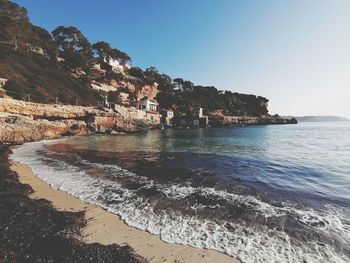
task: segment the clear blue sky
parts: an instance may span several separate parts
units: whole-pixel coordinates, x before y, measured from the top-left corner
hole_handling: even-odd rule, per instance
[[[91,42],[102,40],[109,42],[113,46],[128,53],[133,59],[133,65],[142,67],[155,66],[161,71],[173,77],[182,77],[200,85],[213,85],[217,88],[265,96],[270,99],[270,113],[278,113],[288,115],[337,115],[350,117],[350,0],[344,0],[210,0],[149,0],[145,1],[131,0],[98,0],[61,0],[57,1],[39,0],[14,0],[19,4],[27,8],[32,22],[51,31],[58,25],[72,25],[78,27]]]

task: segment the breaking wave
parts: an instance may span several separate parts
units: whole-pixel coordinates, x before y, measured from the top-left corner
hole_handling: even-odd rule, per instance
[[[290,202],[275,202],[264,200],[258,196],[240,194],[211,187],[200,187],[192,185],[191,182],[175,183],[158,182],[124,169],[117,165],[99,163],[86,160],[74,153],[61,153],[61,155],[70,155],[70,162],[59,158],[60,153],[50,151],[45,147],[58,141],[27,143],[12,150],[11,160],[30,166],[34,174],[54,188],[68,193],[82,200],[102,207],[108,211],[116,214],[129,225],[157,235],[166,242],[186,244],[196,247],[216,250],[237,258],[243,262],[350,262],[350,222],[341,207],[329,205],[321,209],[314,209]]]

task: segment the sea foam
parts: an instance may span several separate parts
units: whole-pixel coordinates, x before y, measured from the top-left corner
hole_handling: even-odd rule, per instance
[[[160,236],[165,242],[187,244],[195,247],[213,249],[235,257],[244,262],[350,262],[349,257],[329,244],[311,240],[305,241],[291,237],[288,233],[280,229],[270,228],[262,224],[247,224],[243,221],[234,222],[205,219],[196,216],[184,215],[178,212],[160,211],[155,212],[153,205],[142,198],[136,193],[141,189],[129,190],[116,181],[92,176],[75,166],[54,158],[50,158],[50,153],[45,146],[56,143],[55,141],[27,143],[15,148],[10,158],[14,161],[27,165],[32,169],[33,173],[54,188],[68,193],[82,200],[102,207],[108,211],[116,214],[129,225]],[[195,194],[216,199],[222,199],[234,204],[248,206],[258,214],[268,218],[281,218],[286,215],[292,215],[302,224],[327,237],[337,235],[345,244],[350,241],[350,224],[338,208],[332,206],[326,211],[320,212],[310,208],[302,210],[287,204],[283,206],[275,206],[248,195],[244,196],[208,187],[197,188],[190,185],[170,184],[159,184],[145,177],[139,176],[116,165],[106,165],[98,163],[93,163],[76,156],[81,163],[104,171],[142,183],[142,188],[155,188],[168,198],[174,200],[181,200]],[[209,208],[196,203],[191,209],[197,210]]]

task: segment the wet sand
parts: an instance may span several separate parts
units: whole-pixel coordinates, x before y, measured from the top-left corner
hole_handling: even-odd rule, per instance
[[[195,248],[187,245],[173,244],[164,242],[157,236],[149,233],[129,226],[119,219],[117,215],[110,213],[99,207],[82,201],[65,192],[59,191],[52,188],[34,175],[29,167],[15,162],[11,162],[11,170],[17,172],[21,183],[28,184],[33,188],[34,192],[30,197],[36,199],[43,198],[51,201],[55,208],[62,211],[85,211],[85,216],[88,222],[82,233],[84,242],[91,243],[97,242],[103,244],[128,244],[140,255],[146,258],[151,262],[199,262],[236,263],[240,261],[223,254],[212,250]]]

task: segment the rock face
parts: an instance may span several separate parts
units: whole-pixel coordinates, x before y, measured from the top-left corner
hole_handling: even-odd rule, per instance
[[[66,105],[57,105],[45,104],[33,103],[12,99],[2,99],[0,102],[0,112],[16,114],[27,116],[33,116],[33,118],[39,117],[44,118],[67,118],[65,119],[72,118],[82,117],[89,113],[94,114],[98,114],[108,116],[109,113],[104,111],[99,110],[93,107],[89,107]]]
[[[70,129],[68,121],[64,122],[60,121],[55,121],[51,122],[47,120],[38,120],[34,121],[32,118],[24,116],[18,115],[13,115],[3,114],[0,118],[0,143],[13,143],[18,144],[31,141],[36,141],[44,139],[52,139],[57,138],[66,133]]]
[[[152,85],[145,85],[138,89],[136,95],[136,99],[139,100],[143,99],[144,97],[148,97],[148,99],[153,100],[156,98],[158,91],[158,85],[159,84],[155,83]]]
[[[0,78],[0,88],[4,88],[2,87],[6,84],[7,80],[8,79],[2,78]]]
[[[116,91],[129,93],[128,94],[132,97],[136,99],[137,101],[146,97],[147,97],[151,100],[155,99],[158,93],[158,85],[156,82],[152,82],[136,77],[130,75],[123,71],[116,74],[108,74],[107,70],[101,69],[101,64],[96,64],[92,70],[91,79],[92,77],[91,89],[106,92],[116,92]]]
[[[30,103],[9,99],[0,99],[0,143],[12,143],[17,144],[45,139],[54,139],[63,136],[77,135],[78,136],[95,134],[99,133],[106,134],[125,132],[133,132],[145,130],[153,127],[153,124],[148,122],[126,118],[111,110],[104,110],[91,107],[66,106]]]
[[[209,123],[211,127],[226,127],[240,125],[260,125],[281,124],[296,124],[297,120],[294,118],[286,119],[288,118],[283,118],[276,116],[272,116],[268,115],[266,116],[259,117],[241,116],[210,116],[209,119]]]
[[[136,78],[134,78],[130,76],[124,75],[124,79],[122,80],[114,80],[116,79],[111,80],[109,85],[105,84],[99,84],[99,87],[93,86],[94,89],[103,88],[107,91],[126,91],[130,94],[131,94],[135,97],[137,101],[143,99],[141,98],[147,97],[151,100],[155,99],[158,93],[158,84],[156,83],[150,84],[146,84],[140,80]]]

